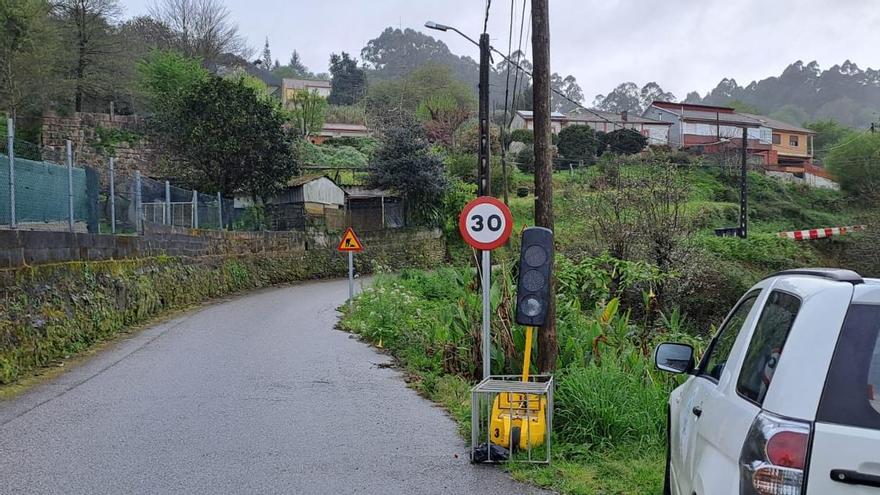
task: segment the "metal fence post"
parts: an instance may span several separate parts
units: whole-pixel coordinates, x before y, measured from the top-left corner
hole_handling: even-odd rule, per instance
[[[222,213],[222,197],[220,192],[219,191],[217,192],[218,210],[219,230],[224,230],[224,227]]]
[[[165,183],[165,206],[163,210],[163,224],[168,225],[172,225],[173,222],[171,218],[171,210],[170,212],[171,205],[170,182],[166,180]]]
[[[68,192],[69,228],[70,232],[74,232],[74,224],[75,220],[74,207],[73,180],[73,163],[72,142],[68,139],[66,142],[66,155],[68,178]]]
[[[143,234],[142,202],[141,174],[139,170],[135,170],[135,211],[136,229],[138,234]]]
[[[191,222],[192,228],[197,229],[199,228],[198,209],[198,194],[197,190],[193,190],[192,203],[192,211]]]
[[[109,157],[109,167],[110,197],[111,229],[111,234],[116,235],[116,222],[115,199],[115,170],[114,157]]]
[[[7,119],[8,150],[9,169],[8,173],[9,183],[10,205],[10,227],[15,230],[16,227],[16,216],[15,183],[15,168],[14,163],[15,159],[14,152],[14,121],[11,117]]]

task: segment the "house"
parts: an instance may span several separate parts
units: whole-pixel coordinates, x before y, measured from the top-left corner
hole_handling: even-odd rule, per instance
[[[557,112],[551,112],[551,128],[553,133],[557,134],[563,129],[572,125],[586,125],[598,132],[611,132],[618,129],[625,128],[632,129],[640,133],[649,139],[649,144],[666,144],[671,123],[635,115],[625,112],[620,114],[595,110],[581,110],[568,115]],[[511,124],[511,129],[534,129],[534,121],[533,112],[520,110],[515,114]]]
[[[532,111],[518,110],[511,121],[511,130],[521,129],[534,130],[534,119]],[[555,111],[551,113],[551,129],[553,134],[558,134],[561,130],[563,128],[567,126],[568,118],[563,114]]]
[[[290,99],[295,91],[305,90],[310,91],[315,91],[321,96],[325,98],[329,97],[331,92],[331,85],[330,81],[326,80],[298,79],[290,78],[283,78],[281,82],[282,92],[282,103],[285,103]]]
[[[329,138],[348,137],[369,137],[372,133],[364,124],[356,124],[325,122],[319,134],[309,136],[309,140],[314,144],[321,144]]]
[[[309,226],[318,226],[323,225],[332,230],[337,230],[344,227],[345,215],[346,193],[332,180],[325,175],[314,174],[295,177],[289,181],[283,190],[267,200],[264,204],[266,217],[271,230],[302,230]],[[238,193],[235,197],[234,207],[241,210],[255,205],[250,196]]]
[[[772,147],[769,165],[795,169],[803,173],[805,165],[812,164],[813,160],[813,139],[815,135],[814,131],[764,116],[746,113],[741,114],[760,122],[766,127],[770,127],[772,134]]]
[[[742,147],[743,128],[747,130],[747,150],[750,155],[758,158],[764,166],[770,163],[772,148],[772,129],[760,121],[737,112],[730,107],[659,101],[655,101],[643,112],[642,117],[660,120],[671,124],[669,131],[669,144],[675,149],[687,149],[698,148],[707,153],[718,152]]]

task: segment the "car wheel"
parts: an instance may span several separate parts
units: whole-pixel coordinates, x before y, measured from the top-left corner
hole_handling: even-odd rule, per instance
[[[670,474],[671,450],[670,439],[671,441],[671,419],[669,410],[667,410],[667,438],[666,457],[666,461],[663,490],[663,495],[672,495],[671,487]]]

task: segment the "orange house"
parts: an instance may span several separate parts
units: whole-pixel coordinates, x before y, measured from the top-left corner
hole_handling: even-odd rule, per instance
[[[761,115],[749,114],[742,114],[761,122],[763,126],[768,127],[772,130],[772,145],[770,159],[768,165],[777,166],[784,169],[792,169],[787,172],[803,173],[805,167],[813,163],[813,139],[815,135],[813,131]]]

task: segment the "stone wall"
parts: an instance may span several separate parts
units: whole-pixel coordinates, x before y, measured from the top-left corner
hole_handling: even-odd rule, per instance
[[[310,279],[346,276],[347,256],[335,250],[337,238],[288,233],[202,233],[191,235],[172,233],[138,237],[110,236],[48,232],[30,233],[14,232],[4,240],[28,241],[35,245],[18,247],[36,263],[33,253],[40,252],[43,263],[0,269],[0,384],[13,382],[32,369],[51,364],[56,360],[82,351],[132,325],[144,322],[164,312],[183,308],[229,294]],[[445,247],[440,231],[398,230],[362,235],[365,252],[354,257],[357,273],[369,273],[377,269],[432,268],[443,263]],[[112,253],[125,259],[107,259]],[[54,262],[64,258],[77,261]]]
[[[54,113],[48,113],[43,116],[41,126],[42,152],[45,160],[63,163],[65,159],[66,140],[71,139],[77,165],[86,165],[97,169],[105,179],[109,155],[107,150],[103,149],[98,129],[123,131],[125,134],[138,137],[132,142],[111,143],[115,157],[115,167],[121,171],[140,170],[148,176],[155,167],[159,153],[154,143],[148,136],[146,118],[138,116],[125,116],[95,113],[75,113],[69,116],[64,116]]]
[[[333,251],[338,241],[338,235],[331,236],[325,233],[193,231],[166,228],[167,232],[151,232],[142,236],[119,236],[82,233],[6,230],[0,230],[0,268],[12,268],[75,261],[116,260],[159,256],[190,257],[242,255],[284,252],[303,252],[319,250]],[[394,229],[395,230],[365,232],[360,236],[366,247],[366,254],[391,252],[413,246],[423,250],[430,257],[442,262],[444,247],[440,232],[433,230]]]

